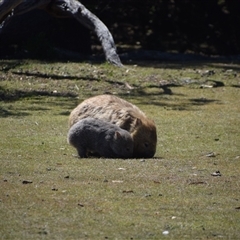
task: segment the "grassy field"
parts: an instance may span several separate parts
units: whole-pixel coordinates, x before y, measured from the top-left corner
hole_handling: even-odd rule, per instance
[[[26,60],[0,60],[0,182],[0,239],[165,239],[240,239],[240,106],[239,102],[240,92],[240,68],[238,64],[205,62],[168,63],[144,62],[133,63],[122,68],[117,68],[108,64],[60,62],[41,62]],[[76,157],[76,150],[67,144],[68,118],[70,111],[85,98],[104,93],[115,94],[135,104],[156,122],[157,127],[158,141],[156,155],[151,159],[128,159],[130,160],[97,158],[80,159]]]

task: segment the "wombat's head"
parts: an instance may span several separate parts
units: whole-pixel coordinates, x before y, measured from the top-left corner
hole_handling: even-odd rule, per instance
[[[156,128],[155,124],[152,120],[148,119],[142,119],[138,118],[136,119],[135,120],[135,125],[134,129],[131,134],[133,139],[134,143],[133,157],[139,158],[143,157],[148,158],[152,158],[156,152],[157,138]]]
[[[132,137],[131,137],[130,133],[125,130],[121,129],[121,130],[115,132],[112,144],[112,149],[115,153],[118,156],[124,158],[132,158],[133,154],[133,150],[134,146]]]

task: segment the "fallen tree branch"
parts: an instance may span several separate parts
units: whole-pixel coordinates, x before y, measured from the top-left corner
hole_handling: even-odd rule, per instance
[[[110,32],[104,23],[96,16],[92,13],[82,4],[76,0],[24,0],[26,1],[20,0],[2,0],[0,3],[0,22],[2,22],[1,29],[7,22],[12,16],[17,15],[23,14],[34,9],[39,8],[45,9],[45,10],[58,17],[73,17],[83,25],[94,32],[97,36],[102,45],[106,60],[113,64],[118,66],[122,66],[121,61],[116,51],[114,40]]]
[[[13,0],[11,1],[3,0],[1,1],[0,2],[0,21],[1,23],[4,19],[12,10],[13,9],[20,4],[23,0]]]

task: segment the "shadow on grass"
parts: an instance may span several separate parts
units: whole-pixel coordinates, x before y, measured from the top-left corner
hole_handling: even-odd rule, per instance
[[[46,73],[48,74],[37,72],[38,73],[30,72],[17,72],[13,71],[11,72],[17,75],[19,75],[30,76],[40,78],[44,78],[56,80],[64,80],[62,79],[71,80],[81,80],[96,81],[100,81],[100,79],[88,76],[87,77],[79,76],[64,75],[50,74]]]
[[[221,101],[215,99],[201,98],[196,98],[192,99],[190,98],[180,99],[186,95],[182,94],[174,94],[170,88],[171,94],[164,92],[164,91],[160,93],[159,92],[151,93],[150,94],[143,91],[144,90],[136,91],[130,95],[126,93],[119,94],[119,96],[127,100],[130,97],[136,99],[137,103],[137,105],[152,105],[178,111],[195,111],[199,108],[195,108],[198,106],[208,105],[213,103],[217,104],[221,104]],[[171,95],[178,96],[180,100],[174,100],[170,98],[166,98],[167,95]]]
[[[204,105],[216,102],[219,103],[221,102],[218,100],[211,99],[201,98],[197,98],[195,99],[189,99],[190,103],[191,101],[193,105]]]
[[[39,91],[35,90],[31,91],[16,90],[10,91],[0,87],[0,100],[10,103],[15,101],[27,99],[28,101],[25,108],[16,110],[7,109],[2,107],[0,109],[0,117],[17,116],[25,116],[30,115],[28,111],[50,111],[52,108],[58,106],[64,110],[57,114],[61,115],[68,116],[73,108],[75,108],[79,103],[78,95],[70,92],[64,92],[56,93],[48,91]],[[171,86],[173,87],[163,86],[165,87],[160,87],[153,92],[149,93],[144,90],[149,90],[145,88],[134,89],[130,94],[126,92],[119,93],[118,96],[124,99],[135,98],[139,104],[136,105],[149,105],[149,104],[173,110],[182,111],[196,111],[196,106],[200,106],[207,105],[213,103],[222,104],[219,100],[203,98],[186,99],[181,99],[181,97],[187,97],[183,94],[177,94],[171,89],[179,86]],[[174,100],[169,96],[179,97],[179,100]],[[44,101],[45,97],[52,98],[52,100]],[[90,96],[85,96],[85,98],[92,97]]]
[[[21,116],[29,116],[31,111],[51,111],[52,107],[59,106],[64,110],[57,114],[66,116],[70,114],[70,110],[74,108],[78,103],[77,95],[73,93],[69,92],[59,92],[43,91],[31,90],[33,91],[13,90],[5,89],[0,86],[0,100],[8,105],[8,107],[4,106],[0,106],[0,117]],[[22,106],[16,106],[14,103],[18,101],[24,100],[25,99],[29,100]],[[50,98],[47,100],[46,102],[46,98]]]
[[[77,95],[73,93],[69,92],[57,92],[41,90],[31,90],[27,91],[19,90],[11,90],[11,91],[0,86],[0,100],[3,101],[16,101],[20,99],[27,98],[29,98],[38,96],[42,96],[59,97],[76,97]]]
[[[12,117],[10,116],[18,117],[29,116],[30,114],[26,112],[22,111],[18,111],[7,109],[3,107],[0,107],[0,117],[3,118]]]
[[[6,61],[2,60],[1,63],[1,68],[0,70],[4,72],[8,72],[9,70],[14,69],[17,67],[21,66],[23,63],[24,62],[20,60],[16,60]]]
[[[165,66],[168,68],[177,69],[185,68],[186,67],[190,68],[194,68],[205,65],[213,66],[217,68],[222,68],[226,70],[230,70],[229,69],[240,72],[240,55],[224,56],[210,56],[198,54],[190,53],[179,53],[165,52],[150,50],[138,49],[140,50],[132,49],[127,50],[129,51],[119,54],[119,56],[124,65],[132,65],[136,64],[139,66],[146,67],[161,68]],[[53,59],[45,57],[45,59],[37,58],[31,58],[34,60],[41,62],[48,63],[89,63],[95,65],[102,64],[106,62],[105,58],[104,53],[85,56],[83,57],[78,51],[74,54],[67,55],[64,57],[57,57]],[[1,62],[6,66],[2,69],[6,71],[14,68],[22,64],[26,60],[23,58],[18,58],[18,60],[14,54],[13,56],[9,55],[7,59],[9,59]],[[80,56],[78,57],[72,57],[74,56]],[[27,59],[31,59],[28,57]],[[11,62],[7,61],[10,60]]]
[[[232,70],[240,72],[240,59],[239,55],[234,56],[206,56],[197,54],[179,53],[173,53],[157,51],[142,50],[136,50],[121,54],[120,57],[122,60],[124,65],[132,65],[136,64],[142,67],[162,68],[164,67],[172,69],[192,68],[196,68],[207,65],[211,67],[219,68],[227,70]]]
[[[174,88],[182,86],[182,84],[172,83],[170,82],[163,85],[155,84],[154,83],[144,87],[132,86],[136,88],[129,91],[124,90],[118,93],[119,96],[127,100],[129,97],[134,98],[138,101],[139,105],[152,105],[170,108],[174,110],[183,110],[194,111],[196,106],[200,106],[214,103],[221,104],[220,101],[213,99],[198,98],[194,99],[186,99],[185,94],[178,94],[174,92]],[[30,102],[35,104],[35,106],[26,105],[26,111],[45,111],[49,110],[48,107],[44,108],[41,106],[62,106],[62,109],[67,109],[67,111],[64,110],[59,114],[64,115],[69,115],[71,109],[72,109],[78,105],[79,101],[76,97],[79,95],[69,91],[63,92],[55,92],[44,90],[17,90],[19,89],[10,90],[0,86],[0,101],[12,102],[24,99],[30,99]],[[6,72],[12,69],[11,73],[18,75],[31,76],[35,78],[47,78],[55,80],[77,80],[96,81],[100,81],[100,79],[89,75],[90,76],[68,75],[70,74],[63,75],[44,73],[35,71],[31,72],[27,71],[23,72],[21,69],[20,71],[12,70],[26,63],[23,60],[9,61],[1,61],[2,67],[1,71]],[[152,61],[138,61],[139,66],[158,68],[164,68],[181,69],[185,67],[190,68],[201,66],[207,64],[223,63],[225,61],[220,61],[221,59],[213,61],[208,59],[202,59],[197,61],[192,61],[188,60],[184,61],[170,61],[166,62],[158,60]],[[15,115],[20,116],[29,115],[23,108],[23,112],[14,112],[8,109],[1,107],[0,110],[0,117],[14,116]],[[127,84],[120,81],[107,80],[105,82],[111,85],[117,84],[120,86]],[[233,69],[240,72],[240,66],[227,66],[226,64],[225,69]],[[222,82],[214,80],[209,80],[219,87],[225,86]],[[53,101],[44,102],[43,97],[53,97]],[[172,96],[179,96],[178,100],[170,98]],[[88,98],[87,93],[83,93],[84,98]],[[224,63],[218,66],[224,69]],[[94,62],[94,64],[98,64],[101,62]],[[239,85],[232,86],[239,88]],[[132,61],[130,65],[134,65]]]
[[[39,112],[43,114],[47,111],[51,112],[52,115],[54,115],[69,116],[70,112],[74,108],[78,105],[78,101],[71,98],[54,97],[51,102],[51,99],[46,102],[44,96],[39,96],[37,97],[31,97],[30,101],[26,102],[25,106],[12,104],[12,102],[7,102],[7,106],[0,106],[0,118],[15,117],[23,117],[27,116],[32,115],[33,112]],[[57,110],[54,108],[57,107]]]

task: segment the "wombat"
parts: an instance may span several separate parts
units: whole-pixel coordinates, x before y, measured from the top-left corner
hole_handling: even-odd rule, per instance
[[[93,152],[98,154],[103,157],[110,158],[131,158],[133,154],[133,141],[131,136],[129,132],[120,128],[113,124],[101,120],[88,117],[84,119],[80,120],[76,123],[69,129],[68,136],[68,142],[76,148],[80,157],[87,157],[87,152]]]
[[[71,113],[69,119],[69,126],[71,126],[77,122],[81,119],[88,117],[92,117],[113,123],[123,129],[127,130],[131,135],[133,139],[134,144],[133,157],[138,158],[144,157],[149,158],[153,157],[156,151],[157,139],[156,127],[154,122],[150,119],[136,106],[118,97],[111,95],[99,95],[85,100],[76,107]]]

